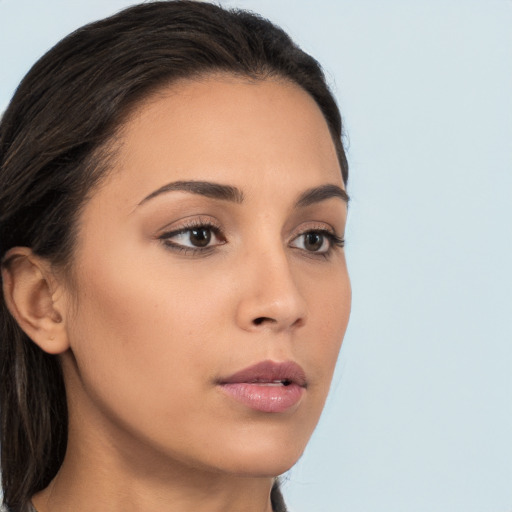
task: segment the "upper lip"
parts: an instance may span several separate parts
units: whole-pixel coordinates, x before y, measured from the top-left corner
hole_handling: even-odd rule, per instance
[[[277,362],[267,360],[255,364],[239,371],[228,377],[220,380],[220,384],[243,383],[267,383],[281,381],[287,384],[296,384],[305,388],[307,384],[305,372],[301,366],[293,361]]]

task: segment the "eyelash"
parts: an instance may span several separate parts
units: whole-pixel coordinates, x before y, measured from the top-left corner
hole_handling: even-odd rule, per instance
[[[310,228],[296,234],[292,240],[293,242],[310,234],[316,234],[322,236],[328,244],[327,250],[323,251],[310,251],[297,247],[291,247],[298,250],[299,250],[304,257],[316,259],[321,258],[328,261],[335,251],[344,248],[345,244],[344,238],[338,236],[334,233],[324,227],[313,227],[315,228]]]
[[[173,231],[163,233],[157,238],[169,249],[185,255],[204,255],[210,253],[213,249],[219,245],[223,245],[226,241],[222,235],[220,227],[214,224],[210,221],[204,221],[200,219],[196,221],[192,221]],[[200,229],[208,230],[221,240],[221,243],[210,245],[203,247],[195,247],[182,245],[171,241],[171,239],[183,234],[190,233],[195,230],[202,230]]]
[[[181,254],[195,256],[206,255],[210,253],[219,245],[223,245],[227,242],[221,231],[220,227],[214,224],[210,221],[204,221],[200,220],[191,222],[173,231],[163,233],[158,238],[167,248]],[[308,257],[321,257],[328,259],[334,250],[343,248],[345,244],[344,238],[339,237],[334,233],[323,227],[308,229],[295,235],[291,242],[298,240],[301,237],[311,234],[317,234],[327,239],[329,246],[327,250],[322,252],[314,251],[309,251],[296,247],[291,247],[305,252]],[[195,230],[201,230],[201,229],[209,231],[221,242],[203,247],[197,247],[187,246],[177,243],[171,241],[171,239],[184,234],[190,233]]]

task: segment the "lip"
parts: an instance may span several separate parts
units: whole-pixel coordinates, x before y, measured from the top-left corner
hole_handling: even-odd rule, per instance
[[[307,381],[305,373],[301,366],[292,361],[282,362],[276,362],[267,360],[248,367],[226,378],[221,379],[218,384],[223,392],[237,401],[254,410],[269,413],[281,413],[289,410],[299,403],[307,388]]]

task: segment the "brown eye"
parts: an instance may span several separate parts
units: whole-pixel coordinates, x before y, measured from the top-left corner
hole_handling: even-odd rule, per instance
[[[167,247],[179,251],[195,251],[199,252],[209,250],[226,243],[226,239],[222,235],[220,229],[215,226],[207,224],[202,224],[195,226],[185,227],[172,232],[164,233],[159,237]]]
[[[344,240],[328,230],[318,229],[304,232],[298,235],[291,241],[290,246],[309,253],[326,256],[333,250],[336,248],[342,248],[344,245]]]
[[[211,228],[206,227],[202,227],[197,229],[191,229],[189,232],[189,236],[190,242],[193,246],[198,247],[206,247],[210,243],[212,236]]]
[[[304,234],[304,248],[309,251],[315,252],[319,251],[322,247],[324,243],[324,235],[320,233],[316,232],[312,232]]]

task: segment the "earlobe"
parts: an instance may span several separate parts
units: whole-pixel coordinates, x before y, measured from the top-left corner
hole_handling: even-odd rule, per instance
[[[29,248],[17,247],[9,250],[2,264],[2,270],[3,292],[8,309],[24,332],[44,351],[53,354],[60,354],[69,348],[62,309],[56,298],[55,280],[47,261],[35,255]]]

